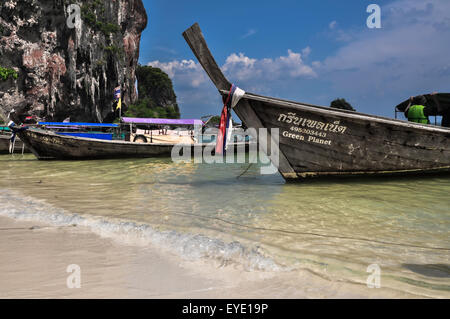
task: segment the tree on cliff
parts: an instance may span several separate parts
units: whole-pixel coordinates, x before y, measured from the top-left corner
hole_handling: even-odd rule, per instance
[[[135,104],[129,105],[125,113],[126,116],[135,117],[177,118],[180,117],[179,107],[176,101],[176,96],[174,92],[172,82],[168,75],[160,69],[149,66],[143,66],[139,65],[136,70],[136,75],[138,82],[138,100]]]
[[[330,107],[332,108],[341,109],[345,110],[356,111],[352,106],[351,104],[347,102],[344,98],[340,98],[342,99],[336,99],[331,102]]]

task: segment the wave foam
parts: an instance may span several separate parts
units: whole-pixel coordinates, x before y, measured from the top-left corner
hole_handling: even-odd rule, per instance
[[[134,222],[113,218],[71,213],[47,203],[46,201],[23,195],[18,192],[7,190],[0,190],[0,215],[20,220],[41,222],[55,226],[68,226],[72,225],[88,227],[93,232],[101,236],[111,238],[131,244],[144,245],[152,244],[176,253],[187,260],[195,260],[203,258],[214,259],[224,265],[232,263],[238,263],[248,270],[279,271],[284,270],[283,266],[279,265],[273,260],[265,255],[258,247],[249,248],[236,241],[227,243],[219,239],[215,239],[199,234],[180,233],[176,231],[160,231],[147,224],[141,224]]]

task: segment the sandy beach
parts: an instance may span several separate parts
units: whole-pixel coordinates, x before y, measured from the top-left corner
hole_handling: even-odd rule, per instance
[[[0,299],[115,299],[150,299],[149,303],[162,304],[165,299],[177,299],[177,305],[199,299],[413,299],[450,299],[450,63],[448,58],[450,30],[450,0],[392,0],[377,4],[360,1],[282,2],[230,1],[234,22],[224,27],[216,22],[230,20],[230,12],[214,1],[30,1],[0,1]],[[188,310],[184,314],[206,314]]]
[[[40,223],[19,221],[0,216],[0,298],[7,298],[382,298],[389,297],[393,298],[418,297],[385,289],[370,289],[363,285],[328,281],[305,271],[288,272],[246,271],[235,265],[219,265],[211,261],[199,261],[191,262],[154,247],[146,247],[118,243],[114,239],[102,237],[83,227],[56,227]],[[80,266],[80,276],[81,288],[67,288],[67,278],[72,274],[67,272],[67,267],[73,264]]]

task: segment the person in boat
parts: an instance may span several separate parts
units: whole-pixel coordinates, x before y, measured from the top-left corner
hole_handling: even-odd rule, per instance
[[[409,106],[406,108],[404,113],[408,120],[408,121],[417,123],[426,124],[430,124],[429,115],[433,115],[433,112],[429,106],[427,106],[427,102],[426,98],[422,95],[415,97],[411,97]]]

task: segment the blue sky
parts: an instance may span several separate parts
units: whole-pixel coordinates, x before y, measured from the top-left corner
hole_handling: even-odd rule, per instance
[[[221,105],[219,96],[180,34],[195,22],[199,23],[212,52],[228,79],[243,89],[250,92],[327,106],[335,98],[344,97],[360,112],[392,117],[394,106],[410,96],[435,91],[450,92],[450,0],[399,0],[369,1],[359,0],[339,1],[333,0],[311,1],[238,1],[230,0],[226,2],[198,0],[186,1],[143,0],[150,20],[141,40],[140,63],[162,68],[172,78],[183,118],[188,118],[220,113]],[[381,7],[381,29],[369,29],[366,24],[367,16],[366,7],[374,2]]]

